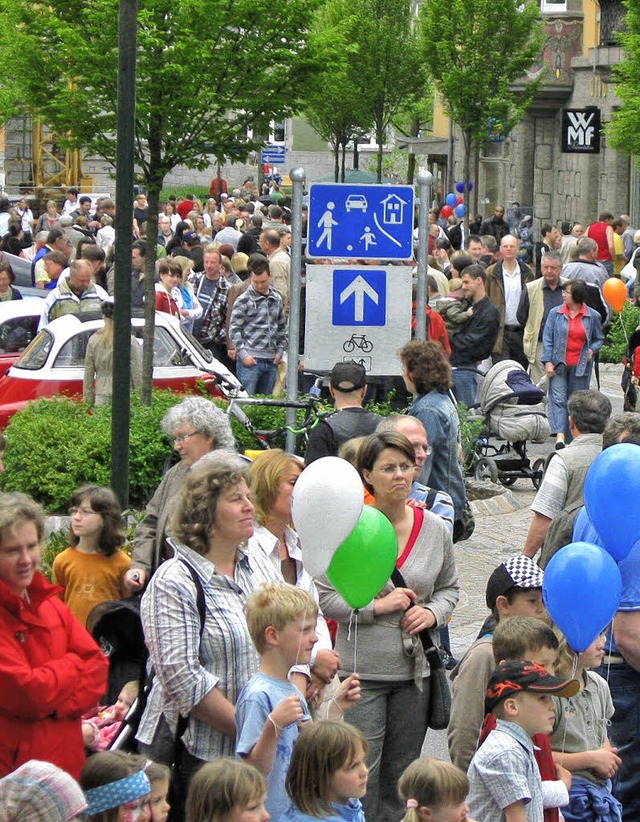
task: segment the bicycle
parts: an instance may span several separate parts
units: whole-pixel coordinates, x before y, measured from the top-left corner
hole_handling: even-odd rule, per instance
[[[370,353],[373,349],[373,343],[367,339],[365,334],[359,335],[353,333],[350,339],[344,342],[342,347],[345,353],[352,353],[357,348],[366,353]]]
[[[297,439],[294,453],[300,454],[302,445],[306,446],[309,434],[321,420],[330,414],[332,410],[325,410],[324,403],[311,393],[306,400],[293,401],[282,399],[273,399],[229,396],[226,412],[228,416],[233,415],[256,440],[262,450],[269,450],[275,447],[279,447],[277,443],[287,433],[291,433],[298,437],[303,436],[301,441]],[[250,418],[243,410],[241,406],[251,406],[300,409],[305,412],[299,426],[286,425],[273,429],[260,429],[256,428]]]

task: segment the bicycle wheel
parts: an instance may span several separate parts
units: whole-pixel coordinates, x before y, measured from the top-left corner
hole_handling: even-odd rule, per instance
[[[360,345],[361,349],[364,353],[369,353],[372,351],[373,347],[373,343],[367,340],[363,340],[361,346]]]
[[[355,345],[354,341],[352,339],[348,339],[343,345],[343,350],[347,353],[351,353],[354,351]]]

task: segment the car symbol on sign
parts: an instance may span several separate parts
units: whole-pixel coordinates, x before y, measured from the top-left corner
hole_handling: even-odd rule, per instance
[[[349,212],[352,210],[357,209],[364,211],[367,211],[368,205],[365,195],[352,194],[347,197],[345,203],[346,211]]]

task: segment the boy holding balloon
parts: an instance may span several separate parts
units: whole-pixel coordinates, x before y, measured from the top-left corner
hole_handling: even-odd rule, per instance
[[[620,822],[623,807],[611,793],[612,781],[622,761],[608,739],[607,728],[615,710],[607,682],[592,670],[602,663],[605,652],[605,636],[601,633],[587,649],[576,655],[564,637],[561,642],[557,670],[560,675],[574,675],[580,686],[579,693],[561,702],[555,696],[556,714],[551,738],[554,762],[573,773],[569,806],[561,810],[565,820],[586,820],[593,822]]]

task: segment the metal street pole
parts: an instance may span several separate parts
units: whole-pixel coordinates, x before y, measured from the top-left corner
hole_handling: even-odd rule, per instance
[[[305,173],[304,168],[298,167],[290,171],[290,177],[293,182],[292,209],[291,275],[290,280],[290,302],[286,400],[295,401],[298,397],[299,335],[300,325],[302,250],[302,204]],[[293,454],[295,447],[296,435],[287,431],[286,440],[286,451]],[[295,427],[296,419],[296,408],[287,408],[286,413],[287,425]]]
[[[420,201],[418,227],[418,276],[416,302],[416,339],[426,339],[427,332],[426,323],[427,289],[428,245],[428,217],[430,205],[431,188],[433,179],[432,174],[428,171],[420,170],[417,175]]]
[[[120,0],[119,12],[118,102],[117,121],[115,257],[113,369],[111,485],[124,509],[128,507],[129,485],[130,372],[131,304],[131,259],[133,204],[136,58],[138,0]]]

